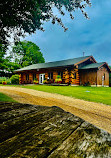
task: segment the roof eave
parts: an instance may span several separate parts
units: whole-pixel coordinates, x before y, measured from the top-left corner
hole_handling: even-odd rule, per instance
[[[78,70],[85,70],[94,69],[98,69],[98,67],[94,67],[96,68],[83,68]]]
[[[111,71],[111,70],[108,64],[106,63],[108,62],[104,62],[101,66],[98,67],[98,69],[105,65],[106,65],[109,71]]]
[[[51,68],[49,69],[54,68],[59,68],[63,67],[66,68],[64,67],[75,66],[72,64],[70,65],[65,65],[61,66],[49,67],[37,68],[33,69],[35,68],[32,69],[22,70],[19,69],[14,71],[15,73],[27,71],[40,69],[47,69]]]

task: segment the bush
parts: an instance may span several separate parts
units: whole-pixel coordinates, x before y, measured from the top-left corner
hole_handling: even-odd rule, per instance
[[[44,80],[43,83],[46,84],[49,82],[46,80]]]
[[[9,79],[11,79],[11,83],[14,84],[19,84],[19,75],[15,74],[17,75],[11,75],[13,76]]]
[[[11,82],[10,78],[6,77],[0,77],[0,84],[4,84],[3,83],[5,80],[7,84],[10,84]]]
[[[38,84],[39,83],[37,79],[33,81],[34,84]]]
[[[6,81],[2,81],[2,84],[5,85],[8,83]]]
[[[58,75],[57,74],[56,79],[61,79],[61,77],[62,76]]]
[[[55,83],[61,83],[62,81],[60,74],[59,76],[58,74],[55,80]]]
[[[90,82],[88,81],[89,82],[85,82],[83,86],[91,86]]]
[[[61,83],[62,81],[62,79],[55,79],[55,83]]]

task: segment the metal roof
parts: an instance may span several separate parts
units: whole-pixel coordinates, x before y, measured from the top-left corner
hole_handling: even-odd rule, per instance
[[[45,63],[40,63],[31,65],[17,70],[15,70],[15,72],[19,71],[32,70],[37,69],[48,68],[59,67],[64,66],[68,66],[73,65],[83,60],[89,58],[87,57],[92,57],[90,56],[84,56],[86,57],[81,57],[70,59],[58,61]]]
[[[98,68],[104,64],[106,63],[104,62],[100,62],[102,63],[95,63],[89,64],[78,69],[87,69]]]

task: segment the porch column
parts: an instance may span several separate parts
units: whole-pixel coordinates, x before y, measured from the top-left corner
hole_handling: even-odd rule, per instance
[[[38,74],[37,72],[36,77],[39,82],[39,73]]]
[[[56,79],[58,74],[56,70],[53,72],[53,79],[55,80]]]
[[[76,72],[76,84],[79,85],[80,83],[80,79],[78,71],[78,65],[75,66],[77,67],[73,70]]]
[[[22,76],[23,75],[19,74],[19,84],[22,84]]]
[[[65,83],[69,83],[69,74],[67,69],[66,68],[63,72],[63,78],[65,82]]]
[[[74,75],[74,70],[71,70],[69,73],[69,80],[72,85],[74,81],[73,82],[74,77],[73,73]]]
[[[29,73],[29,80],[31,84],[33,80],[33,74],[31,73]]]

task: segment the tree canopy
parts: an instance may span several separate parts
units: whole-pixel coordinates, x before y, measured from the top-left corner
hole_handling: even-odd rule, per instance
[[[36,30],[36,29],[40,30],[44,30],[42,24],[43,26],[43,22],[48,20],[52,20],[52,23],[55,24],[55,22],[58,22],[64,29],[65,32],[67,29],[63,24],[60,18],[59,18],[53,13],[52,8],[55,7],[59,10],[60,14],[64,15],[64,11],[63,13],[62,8],[64,6],[66,10],[70,13],[71,18],[73,19],[73,17],[72,12],[76,10],[75,9],[79,8],[87,19],[88,16],[84,10],[87,5],[90,5],[90,0],[4,0],[0,2],[0,21],[1,25],[0,30],[0,44],[2,44],[0,47],[8,46],[10,43],[10,39],[12,36],[13,35],[15,43],[17,41],[18,41],[20,36],[24,36],[27,33],[32,34],[30,33],[34,33]]]
[[[10,57],[12,61],[13,58],[14,63],[19,64],[21,68],[22,67],[27,66],[32,64],[43,63],[45,62],[45,60],[42,53],[40,52],[40,48],[34,43],[30,41],[24,41],[17,43],[17,45],[15,45],[10,53]]]
[[[23,42],[18,42],[16,46],[15,44],[12,49],[12,51],[10,51],[9,56],[4,56],[6,55],[5,52],[1,51],[0,56],[0,76],[8,76],[12,75],[13,71],[19,68],[33,64],[40,63],[44,63],[45,61],[45,60],[42,53],[40,52],[40,48],[35,44],[29,41],[21,41]]]

